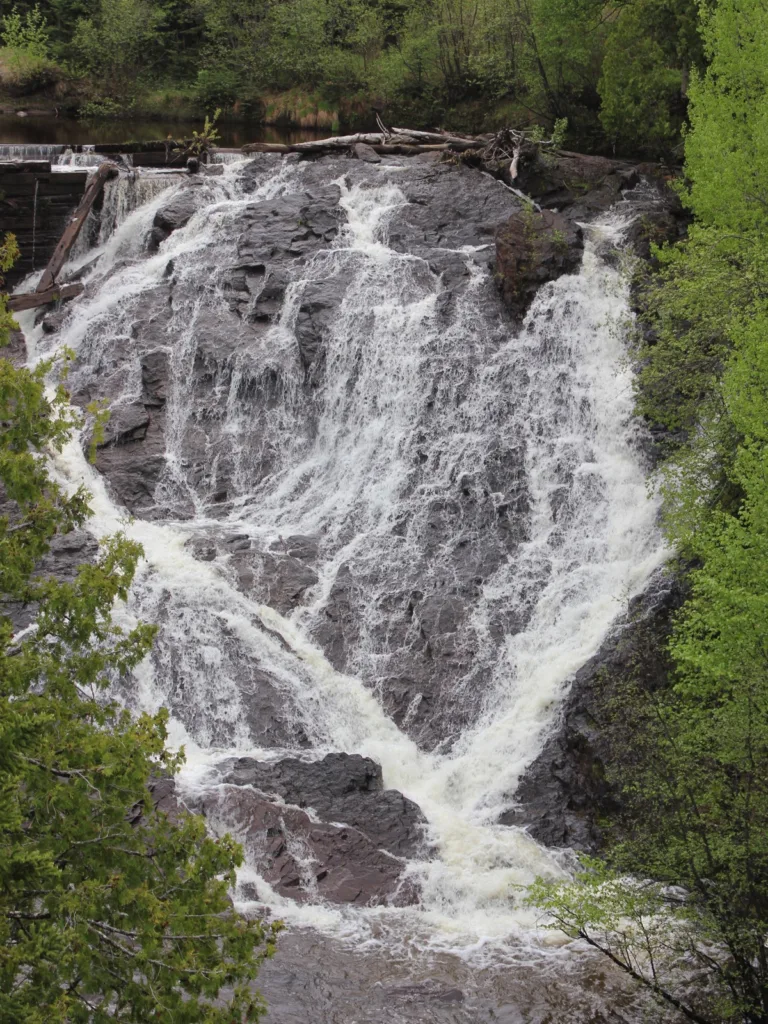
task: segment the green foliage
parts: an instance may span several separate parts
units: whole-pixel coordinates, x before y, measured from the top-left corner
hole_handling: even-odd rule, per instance
[[[87,101],[78,108],[77,116],[84,120],[107,120],[122,115],[134,104],[132,100],[128,104],[109,97],[103,97],[99,99]]]
[[[49,38],[50,32],[46,19],[37,3],[32,9],[27,11],[23,16],[16,6],[3,18],[3,27],[0,36],[5,47],[23,52],[30,57],[45,60],[49,55]]]
[[[682,195],[697,219],[685,243],[656,252],[659,274],[647,284],[643,300],[655,344],[641,352],[645,362],[638,381],[639,407],[647,416],[678,432],[675,450],[662,469],[666,532],[696,568],[689,574],[691,594],[676,621],[668,649],[675,667],[670,687],[657,693],[641,691],[629,681],[606,716],[621,734],[620,753],[606,770],[622,795],[623,814],[613,825],[608,869],[590,864],[573,885],[537,884],[531,898],[572,935],[588,939],[665,1000],[679,1000],[688,1019],[710,1022],[736,1021],[763,1024],[768,1018],[768,962],[764,945],[768,927],[768,344],[768,8],[762,0],[726,0],[703,12],[708,71],[691,80],[691,127],[686,139],[688,189]],[[638,913],[637,893],[649,902]],[[643,885],[626,877],[654,879]]]
[[[607,146],[657,155],[674,151],[685,112],[689,66],[704,67],[695,0],[638,0],[612,8],[599,0],[280,0],[62,0],[38,0],[38,6],[18,0],[18,30],[42,17],[52,54],[90,80],[91,100],[111,99],[122,104],[172,86],[193,88],[203,111],[218,106],[243,113],[274,105],[275,93],[304,92],[346,116],[366,120],[372,106],[385,106],[395,119],[473,129],[569,118],[571,135],[582,146]]]
[[[193,137],[187,144],[187,149],[190,154],[198,156],[215,146],[219,138],[219,134],[216,127],[216,123],[221,113],[221,109],[217,108],[214,113],[212,118],[206,115],[203,128],[200,132],[193,130]]]
[[[655,158],[673,155],[678,142],[685,114],[687,85],[691,69],[704,68],[704,55],[701,37],[698,30],[698,5],[692,0],[640,0],[620,8],[613,17],[607,37],[599,87],[602,103],[600,119],[608,137],[616,148],[643,152]]]
[[[164,1021],[170,1023],[254,1021],[263,1009],[251,983],[278,930],[234,915],[227,893],[242,851],[228,836],[216,842],[206,836],[203,820],[183,813],[171,818],[155,809],[148,790],[149,779],[174,774],[183,757],[166,749],[167,712],[134,718],[107,695],[109,684],[134,668],[149,651],[155,628],[140,622],[126,630],[111,619],[114,603],[126,599],[142,550],[121,534],[104,541],[97,562],[83,566],[68,583],[37,573],[53,536],[84,525],[89,514],[87,493],[65,494],[48,475],[46,454],[62,449],[79,420],[68,405],[63,383],[51,393],[45,386],[52,364],[44,362],[31,371],[0,359],[0,479],[4,500],[0,524],[0,809],[0,1019],[15,1024],[57,1024]],[[16,636],[7,611],[26,606],[35,609],[34,625]],[[0,250],[0,266],[7,270],[14,256],[13,241],[7,238]]]
[[[0,290],[3,284],[3,274],[10,270],[20,255],[15,235],[7,232],[0,244]],[[7,297],[0,291],[0,345],[7,343],[9,332],[18,327],[7,305]]]
[[[99,0],[93,16],[77,20],[70,46],[73,58],[79,68],[98,79],[105,96],[124,105],[126,101],[135,96],[142,79],[155,75],[162,66],[163,54],[158,42],[164,12],[146,0]]]

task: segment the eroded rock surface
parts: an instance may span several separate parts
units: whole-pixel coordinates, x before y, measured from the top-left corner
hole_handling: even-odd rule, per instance
[[[510,347],[526,304],[539,282],[576,268],[580,242],[570,216],[542,215],[538,258],[511,317],[495,279],[520,272],[525,257],[502,241],[520,220],[521,201],[499,182],[471,167],[418,158],[365,160],[358,155],[306,161],[260,153],[240,172],[238,197],[206,209],[205,196],[222,187],[223,177],[180,188],[158,207],[154,227],[174,234],[158,248],[175,254],[165,263],[155,255],[140,288],[91,325],[80,343],[71,389],[80,404],[107,396],[112,415],[96,461],[118,503],[144,518],[202,522],[188,549],[251,599],[294,619],[336,668],[375,688],[387,713],[424,748],[446,750],[479,713],[506,637],[525,628],[536,600],[535,588],[520,587],[513,602],[505,596],[530,533],[531,499],[525,424],[535,412],[524,409],[529,369],[526,353]],[[238,653],[238,638],[227,635],[221,647],[245,705],[242,713],[259,745],[307,744],[296,708],[281,714],[285,693],[259,660]],[[167,656],[161,665],[172,708],[188,723],[204,724],[208,698],[199,699],[190,670],[217,683],[214,668]],[[588,192],[609,205],[634,178],[610,162],[589,167]],[[540,200],[570,195],[572,216],[588,215],[584,189],[549,168],[539,184]],[[374,378],[389,359],[405,368],[381,389]],[[393,466],[358,479],[356,464],[380,458]],[[376,437],[377,423],[394,422],[396,434]],[[552,492],[552,516],[563,519],[562,497]],[[341,450],[351,453],[342,471],[329,456]],[[198,210],[188,249],[178,243]],[[404,423],[397,422],[388,403],[408,409]],[[365,206],[376,189],[375,218]],[[119,260],[111,273],[119,283],[124,270]],[[323,495],[312,491],[316,480],[325,481]]]
[[[514,796],[515,805],[500,818],[502,824],[528,826],[528,832],[545,845],[595,851],[603,841],[598,819],[616,812],[618,796],[606,779],[604,765],[621,754],[620,737],[608,723],[607,707],[622,685],[631,679],[648,692],[668,686],[670,663],[664,649],[674,614],[684,601],[685,589],[682,580],[661,569],[653,578],[645,592],[631,602],[627,614],[618,622],[596,656],[576,673],[559,713],[559,721],[539,756],[526,771]]]
[[[221,766],[221,782],[187,799],[190,809],[204,813],[213,827],[233,828],[246,849],[249,862],[278,893],[301,901],[322,899],[334,903],[367,905],[412,903],[418,898],[416,888],[403,875],[405,857],[427,855],[423,817],[417,806],[394,790],[384,790],[380,767],[370,759],[338,752],[313,763],[290,758],[275,762],[261,762],[245,757]],[[257,899],[257,891],[241,891],[241,898]]]

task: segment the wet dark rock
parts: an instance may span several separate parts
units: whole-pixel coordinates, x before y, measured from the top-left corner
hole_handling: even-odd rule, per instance
[[[277,797],[285,803],[311,809],[320,820],[327,822],[342,822],[360,830],[378,847],[400,857],[412,857],[425,851],[424,826],[425,820],[418,807],[396,790],[384,790],[381,766],[370,758],[344,753],[331,753],[319,761],[304,761],[292,758],[274,762],[263,762],[243,757],[231,763],[223,776],[224,782],[239,786],[250,786],[269,797]]]
[[[42,329],[44,334],[50,334],[57,333],[66,319],[68,311],[65,307],[54,312],[46,313],[41,322]]]
[[[416,902],[418,897],[415,888],[403,875],[403,862],[377,847],[363,832],[353,827],[316,821],[305,811],[269,801],[250,789],[228,786],[196,797],[190,808],[203,813],[214,827],[217,821],[222,821],[222,830],[235,830],[250,862],[270,886],[280,895],[301,902],[326,902],[361,906],[390,905],[401,906]]]
[[[544,153],[540,151],[531,159],[522,163],[515,185],[543,207],[567,213],[574,219],[582,219],[608,209],[621,197],[622,191],[636,186],[641,178],[635,166],[625,161],[564,151]],[[661,171],[658,165],[648,165],[644,170],[649,173]]]
[[[144,393],[143,397],[145,406],[161,407],[166,403],[170,370],[170,354],[168,350],[162,349],[148,352],[140,359],[141,367],[142,382]]]
[[[318,559],[319,553],[319,542],[317,537],[298,535],[292,535],[285,538],[281,537],[271,545],[271,550],[283,552],[294,558],[310,563]]]
[[[301,901],[323,899],[330,902],[363,905],[414,903],[418,896],[413,886],[403,878],[404,857],[426,853],[423,832],[424,819],[417,807],[396,791],[383,789],[380,767],[368,758],[339,753],[314,763],[291,759],[267,763],[244,757],[223,765],[222,785],[212,787],[193,800],[192,809],[205,813],[214,828],[219,820],[235,828],[259,874],[282,895]]]
[[[382,162],[381,156],[370,146],[363,143],[356,143],[353,148],[354,155],[358,159],[368,163],[377,164]]]
[[[283,614],[289,614],[301,601],[306,591],[319,581],[315,570],[300,559],[287,554],[264,553],[247,560],[238,561],[236,569],[239,588],[245,592],[254,595]]]
[[[149,242],[150,251],[157,250],[162,242],[174,231],[185,226],[209,196],[208,192],[204,189],[202,180],[191,179],[187,182],[185,187],[174,194],[155,214]]]
[[[559,721],[540,753],[523,776],[514,797],[515,805],[500,818],[502,824],[527,826],[531,835],[545,845],[595,851],[603,841],[599,820],[616,812],[618,796],[605,778],[605,765],[620,754],[621,735],[607,726],[606,708],[624,681],[631,679],[650,692],[668,685],[670,665],[663,647],[671,629],[673,616],[685,598],[685,583],[665,570],[659,570],[644,593],[632,601],[625,617],[616,625],[598,653],[576,673],[559,713]]]
[[[225,265],[218,265],[216,241],[187,264],[181,253],[167,276],[121,306],[121,331],[105,350],[100,329],[80,345],[71,383],[81,405],[104,396],[112,402],[114,426],[96,459],[116,500],[135,514],[151,519],[190,518],[202,506],[210,517],[224,519],[238,501],[259,503],[263,488],[312,450],[332,384],[326,349],[349,298],[350,262],[332,252],[348,218],[341,195],[382,184],[390,158],[375,166],[347,155],[286,164],[292,191],[266,199],[257,190],[282,163],[274,154],[258,154],[242,171],[240,183],[247,196],[227,243],[234,250]],[[530,608],[524,600],[511,610],[501,598],[484,598],[487,619],[479,635],[475,614],[486,584],[498,572],[513,572],[520,545],[527,541],[530,507],[524,445],[503,433],[515,411],[511,401],[490,412],[488,446],[470,472],[432,487],[435,466],[451,460],[452,431],[464,420],[466,403],[515,328],[492,277],[497,257],[495,230],[521,209],[520,200],[498,181],[469,167],[434,161],[408,158],[392,180],[406,200],[388,216],[388,245],[404,256],[403,299],[424,298],[432,319],[416,373],[432,383],[406,445],[409,494],[424,493],[390,523],[396,566],[368,559],[364,544],[350,550],[318,607],[306,612],[305,628],[336,669],[356,675],[379,694],[385,710],[425,749],[446,749],[479,712],[495,645],[525,627]],[[241,591],[287,615],[319,597],[319,587],[359,525],[351,511],[346,535],[276,540],[264,551],[253,537],[227,544],[222,536],[196,540],[192,551],[202,560],[215,561]],[[277,744],[281,713],[279,688],[243,667],[243,685],[258,734]],[[617,198],[633,178],[611,163],[588,164],[589,192]],[[577,257],[576,243],[561,255],[556,233],[574,232],[547,215],[549,252],[535,273],[563,273]],[[575,166],[565,175],[547,167],[542,193],[559,188],[572,197],[569,211],[585,212]],[[180,222],[214,186],[202,182],[179,191],[183,208],[165,204],[162,225]],[[361,312],[353,328],[362,354],[376,329],[378,312]],[[469,293],[480,324],[457,338],[464,325],[462,303]],[[524,367],[516,366],[509,396],[524,386]],[[165,427],[169,400],[178,416],[172,436]],[[348,394],[354,393],[361,366],[348,371]],[[454,331],[449,353],[444,336]]]
[[[530,211],[516,213],[496,231],[496,276],[506,305],[518,319],[522,319],[536,293],[543,284],[564,274],[575,272],[580,264],[583,248],[583,231],[562,215],[548,210],[538,213]]]

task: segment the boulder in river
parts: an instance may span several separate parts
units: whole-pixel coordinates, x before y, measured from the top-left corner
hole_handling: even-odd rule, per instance
[[[575,271],[580,264],[583,248],[583,234],[582,229],[559,213],[548,210],[537,212],[530,208],[512,215],[496,232],[496,274],[505,303],[517,318],[521,319],[539,288],[546,282]]]
[[[405,858],[429,855],[424,835],[425,820],[418,807],[396,790],[384,790],[380,766],[367,757],[335,752],[314,763],[291,758],[269,763],[243,757],[224,764],[221,781],[190,800],[191,809],[204,813],[214,828],[219,820],[234,828],[247,850],[248,861],[277,892],[302,902],[322,899],[334,903],[351,903],[360,905],[403,904],[417,901],[417,889],[403,874]]]

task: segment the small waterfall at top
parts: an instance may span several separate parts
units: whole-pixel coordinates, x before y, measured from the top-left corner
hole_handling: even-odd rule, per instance
[[[67,147],[61,144],[5,144],[0,144],[0,161],[31,160],[46,160],[56,163],[61,155],[66,151]]]
[[[488,240],[470,243],[450,224],[429,235],[419,218],[430,194],[449,180],[414,162],[366,166],[354,161],[305,164],[269,160],[248,176],[236,163],[195,189],[196,211],[152,254],[144,249],[147,232],[170,187],[175,201],[193,194],[174,182],[119,179],[107,185],[96,264],[60,335],[52,340],[26,322],[31,351],[43,357],[49,344],[67,344],[78,354],[70,390],[90,397],[107,387],[113,406],[143,416],[148,366],[168,365],[164,397],[150,409],[149,424],[163,422],[162,449],[149,449],[156,484],[149,495],[133,463],[111,479],[142,513],[129,522],[74,442],[55,462],[68,487],[85,482],[94,494],[96,533],[124,529],[144,545],[146,558],[126,614],[161,623],[157,650],[139,669],[125,698],[136,707],[171,707],[174,741],[186,743],[188,762],[180,784],[189,795],[217,793],[217,767],[227,754],[318,759],[331,750],[363,754],[382,764],[385,781],[421,807],[435,856],[408,861],[406,874],[419,888],[420,904],[406,907],[338,908],[316,901],[293,902],[271,890],[251,864],[241,874],[285,918],[334,932],[435,950],[528,949],[535,920],[516,895],[536,875],[566,871],[567,857],[539,846],[521,829],[496,824],[526,766],[539,752],[572,676],[598,649],[615,619],[666,556],[645,482],[621,327],[629,315],[626,283],[600,252],[619,243],[629,215],[611,212],[589,226],[581,269],[542,288],[518,331],[505,322],[488,270]],[[272,603],[278,553],[300,542],[317,552],[299,599],[290,607]],[[513,202],[498,184],[478,177],[476,207],[493,211]],[[264,707],[280,709],[273,737],[263,729]],[[233,827],[221,802],[221,828]]]

